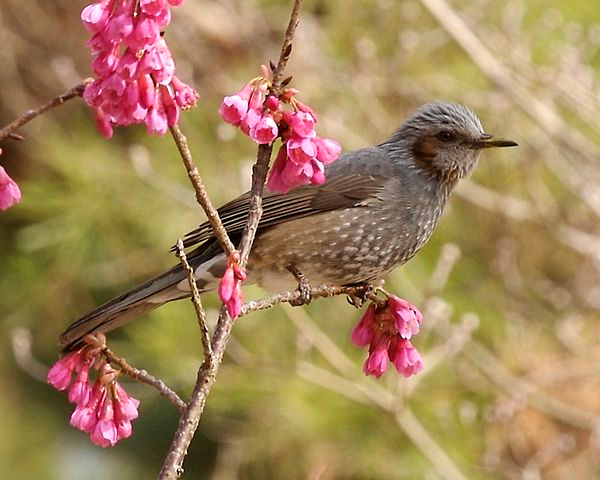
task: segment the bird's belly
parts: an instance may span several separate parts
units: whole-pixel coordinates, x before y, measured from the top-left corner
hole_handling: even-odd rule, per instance
[[[303,274],[312,285],[328,283],[337,284],[348,284],[375,281],[413,256],[426,238],[398,224],[393,212],[373,212],[366,208],[356,207],[340,211],[329,212],[281,224],[260,233],[250,258],[249,267],[249,276],[269,291],[279,291],[297,287],[297,282],[287,268],[292,264]]]

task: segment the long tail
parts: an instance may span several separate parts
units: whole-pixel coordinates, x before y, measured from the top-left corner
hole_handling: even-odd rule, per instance
[[[101,332],[105,333],[120,327],[131,320],[168,302],[190,296],[189,288],[181,265],[177,265],[168,271],[149,280],[127,292],[109,301],[72,323],[59,337],[59,347],[65,352],[75,350],[81,346],[83,337],[88,334]],[[195,252],[188,257],[189,264],[195,269],[199,289],[204,292],[215,288],[215,281],[223,274],[225,267],[225,260],[224,255],[215,254],[214,249],[210,248],[200,253]]]

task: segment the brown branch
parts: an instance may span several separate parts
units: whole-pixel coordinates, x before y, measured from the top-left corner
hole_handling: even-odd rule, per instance
[[[228,314],[225,307],[222,307],[212,340],[213,362],[203,362],[198,372],[197,381],[189,403],[179,422],[177,430],[159,474],[159,479],[176,479],[182,474],[183,470],[182,464],[203,412],[206,400],[214,383],[218,369],[222,360],[227,343],[233,324],[233,320]],[[260,145],[258,149],[257,161],[253,167],[253,174],[248,217],[239,248],[242,268],[245,268],[262,213],[262,198],[264,186],[272,151],[272,145]],[[278,64],[273,73],[272,91],[278,89],[280,79],[290,54],[294,34],[299,21],[299,16],[302,0],[295,0],[283,44]],[[193,169],[186,163],[188,174],[192,180]],[[180,152],[183,158],[185,152],[180,148]],[[178,131],[171,128],[172,133]],[[216,224],[211,223],[214,230]]]
[[[179,151],[189,177],[196,194],[196,198],[206,214],[215,235],[221,246],[228,256],[235,250],[235,249],[219,216],[217,211],[212,204],[197,167],[192,157],[186,138],[177,125],[170,127],[171,133]]]
[[[119,367],[122,372],[134,379],[147,384],[157,389],[160,394],[168,400],[181,412],[185,411],[186,404],[182,399],[161,380],[151,375],[146,370],[140,370],[128,364],[126,360],[115,355],[108,347],[103,347],[102,352],[103,354],[110,363]]]
[[[302,304],[308,304],[312,299],[321,298],[327,298],[340,295],[347,295],[353,298],[367,298],[378,303],[384,301],[376,295],[371,286],[367,285],[349,286],[322,285],[310,289],[310,298],[305,299],[303,295],[299,290],[291,291],[284,291],[274,295],[261,299],[245,303],[242,307],[242,312],[240,317],[256,311],[267,309],[281,303],[289,303],[295,306]]]
[[[23,138],[13,133],[14,131],[40,115],[53,108],[61,105],[72,98],[81,97],[87,84],[94,80],[90,79],[86,79],[81,83],[37,108],[25,112],[12,122],[0,129],[0,142],[6,138],[19,139]]]
[[[184,249],[184,245],[182,240],[178,238],[177,245],[177,254],[185,271],[191,289],[192,297],[191,299],[195,309],[201,332],[201,337],[204,353],[204,358],[206,362],[212,362],[213,353],[210,341],[210,337],[207,324],[205,312],[203,308],[193,269],[189,264]]]

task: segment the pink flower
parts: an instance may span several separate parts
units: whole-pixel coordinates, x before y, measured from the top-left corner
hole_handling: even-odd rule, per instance
[[[251,138],[258,144],[270,144],[277,138],[278,134],[278,127],[271,114],[266,114],[251,128],[250,133]]]
[[[219,113],[226,122],[236,126],[239,125],[246,115],[248,111],[248,102],[238,95],[224,97],[223,101],[219,109]]]
[[[280,147],[274,163],[269,173],[267,184],[268,190],[275,192],[287,193],[291,187],[283,180],[283,172],[286,166],[287,154],[285,144]]]
[[[138,81],[139,97],[139,102],[142,107],[147,108],[151,107],[155,103],[156,93],[156,88],[149,74],[139,75]]]
[[[91,365],[89,361],[85,361],[84,363],[79,365],[80,369],[78,374],[69,391],[68,398],[69,402],[78,405],[85,405],[89,403],[92,393],[92,389],[89,383],[89,374]]]
[[[87,104],[95,109],[97,127],[103,136],[110,138],[114,126],[145,122],[149,132],[162,134],[166,132],[168,126],[173,126],[179,121],[180,108],[190,108],[196,104],[197,94],[193,89],[174,77],[175,64],[165,40],[161,36],[161,29],[167,26],[171,20],[170,5],[178,5],[183,2],[161,0],[111,0],[92,4],[84,8],[81,15],[83,23],[93,35],[88,44],[94,56],[92,67],[98,78],[85,89],[84,98]],[[156,97],[157,86],[166,86],[169,94],[157,102]]]
[[[388,298],[388,305],[395,319],[397,330],[401,337],[408,340],[414,335],[418,334],[420,329],[420,324],[422,321],[422,314],[418,309],[408,302],[393,295]]]
[[[250,136],[252,130],[257,123],[261,120],[262,116],[260,112],[256,110],[249,109],[244,117],[240,122],[239,127],[246,135]]]
[[[286,143],[288,156],[290,160],[291,160],[297,164],[302,164],[309,163],[313,160],[316,159],[317,149],[311,138],[294,137]]]
[[[232,318],[236,318],[241,314],[242,298],[241,282],[247,278],[245,271],[241,269],[238,264],[239,260],[239,253],[234,251],[228,261],[228,265],[218,287],[218,293],[222,302],[227,308],[229,314]]]
[[[112,401],[106,391],[97,410],[97,420],[90,434],[90,438],[94,444],[101,446],[104,448],[115,445],[119,438],[118,437],[116,425],[114,421],[114,413]]]
[[[317,137],[313,139],[317,149],[316,159],[326,165],[334,162],[339,156],[341,152],[341,147],[339,143],[334,140]]]
[[[181,109],[185,110],[194,107],[197,103],[199,95],[193,88],[186,84],[181,81],[177,76],[173,75],[171,85],[174,89],[176,102]]]
[[[60,390],[64,390],[69,386],[73,372],[77,370],[78,374],[69,391],[69,401],[77,405],[70,419],[70,424],[74,427],[88,433],[92,442],[103,447],[115,445],[120,439],[129,437],[132,433],[131,421],[138,417],[139,400],[129,396],[116,380],[119,373],[104,358],[97,360],[105,344],[105,338],[101,333],[94,336],[88,335],[83,339],[88,343],[82,349],[67,355],[53,366],[48,373],[48,382]],[[89,377],[93,365],[99,371],[92,388]]]
[[[390,359],[399,373],[407,377],[418,374],[422,370],[424,366],[422,357],[414,347],[410,341],[402,338],[394,337],[390,343],[389,354]]]
[[[78,405],[71,416],[70,421],[70,425],[78,429],[87,433],[90,433],[94,427],[96,423],[97,417],[95,409],[88,407],[89,406]]]
[[[158,134],[163,135],[168,129],[168,119],[162,101],[156,101],[154,105],[148,109],[148,113],[145,118],[146,127],[149,134]]]
[[[390,343],[390,338],[385,335],[381,335],[377,341],[371,344],[368,357],[363,368],[365,375],[371,375],[380,378],[387,369],[389,359],[388,354],[388,347]]]
[[[156,44],[160,38],[160,30],[154,18],[142,14],[137,18],[135,27],[127,37],[126,42],[127,46],[134,51],[141,51]]]
[[[108,116],[104,114],[101,108],[96,108],[94,111],[94,117],[98,131],[102,134],[101,135],[108,139],[112,137],[113,133],[113,129],[110,120]]]
[[[284,119],[291,129],[293,134],[298,137],[313,137],[316,135],[315,128],[316,121],[313,115],[307,112],[303,112],[298,110],[290,113],[284,113]]]
[[[6,210],[22,200],[21,192],[17,184],[6,172],[4,168],[0,165],[0,210]]]
[[[374,337],[376,325],[375,322],[376,319],[375,306],[372,302],[365,312],[363,316],[352,332],[351,336],[351,340],[353,344],[359,347],[365,347],[371,343]]]
[[[86,29],[93,33],[99,32],[101,30],[105,27],[110,14],[109,5],[105,2],[99,2],[86,6],[81,13],[81,19]]]
[[[47,376],[47,381],[55,388],[60,391],[67,389],[71,381],[71,377],[77,366],[81,364],[82,361],[80,352],[72,352],[56,362],[50,369]]]
[[[418,309],[411,304],[391,294],[385,303],[377,305],[372,302],[356,327],[352,330],[351,341],[360,348],[369,345],[369,355],[363,369],[366,374],[379,378],[387,368],[388,360],[393,363],[398,372],[407,377],[419,373],[423,368],[423,362],[421,356],[408,339],[419,332],[419,325],[422,320],[422,316]]]

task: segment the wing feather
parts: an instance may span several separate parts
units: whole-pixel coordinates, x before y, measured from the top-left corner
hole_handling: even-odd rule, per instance
[[[286,194],[267,192],[263,198],[263,214],[258,228],[263,228],[313,214],[360,205],[368,200],[377,198],[385,186],[386,177],[372,175],[354,174],[342,175],[338,174],[322,186],[308,186],[297,188]],[[240,235],[245,225],[249,209],[250,192],[246,193],[217,209],[224,225],[230,236]],[[184,246],[188,247],[202,243],[212,238],[213,234],[210,224],[206,221],[197,229],[187,234],[184,239]]]

